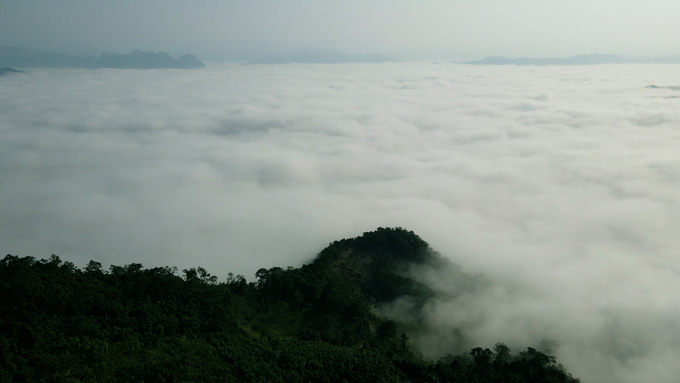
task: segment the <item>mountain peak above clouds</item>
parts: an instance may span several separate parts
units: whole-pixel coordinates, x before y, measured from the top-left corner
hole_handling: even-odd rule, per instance
[[[578,55],[565,58],[529,58],[525,57],[515,58],[510,58],[499,56],[490,56],[478,61],[470,61],[464,62],[464,64],[481,65],[533,65],[537,66],[556,65],[585,65],[608,64],[645,63],[680,63],[680,54],[671,56],[649,57],[631,57],[609,54],[591,54],[587,55]]]
[[[164,52],[155,53],[151,51],[145,52],[138,50],[134,50],[129,54],[123,54],[103,53],[94,65],[99,68],[134,69],[159,69],[163,68],[178,69],[192,69],[205,67],[205,64],[192,55],[182,55],[177,61],[168,54]]]
[[[91,56],[72,56],[60,53],[52,53],[16,47],[0,46],[0,67],[29,68],[80,68],[84,69],[105,68],[134,69],[159,69],[163,68],[188,69],[202,68],[206,65],[192,55],[182,55],[178,61],[168,54],[164,52],[155,53],[151,51],[146,52],[135,50],[128,54],[122,54],[104,53],[97,59]]]
[[[7,67],[4,68],[0,68],[0,76],[12,73],[22,73],[24,72],[13,68]]]

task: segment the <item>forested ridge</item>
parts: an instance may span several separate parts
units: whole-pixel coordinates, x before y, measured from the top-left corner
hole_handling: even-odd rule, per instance
[[[478,347],[460,355],[449,355],[437,361],[425,361],[410,343],[407,331],[400,323],[381,317],[374,309],[404,294],[425,301],[434,293],[427,286],[408,277],[408,265],[436,265],[445,261],[414,233],[403,229],[380,228],[356,238],[337,241],[322,251],[314,261],[301,267],[259,269],[253,282],[232,274],[222,283],[201,267],[183,270],[167,267],[145,269],[141,264],[112,266],[106,271],[99,262],[91,261],[82,269],[54,255],[47,260],[8,255],[0,261],[0,381],[5,382],[539,382],[577,382],[549,354],[530,348],[515,354],[501,342],[492,349]]]

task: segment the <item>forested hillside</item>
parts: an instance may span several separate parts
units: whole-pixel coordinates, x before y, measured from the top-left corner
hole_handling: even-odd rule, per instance
[[[252,283],[239,275],[220,282],[201,267],[181,271],[168,267],[146,269],[140,264],[113,266],[107,271],[94,260],[82,269],[55,256],[44,260],[8,255],[0,261],[0,381],[6,382],[415,382],[577,382],[551,356],[531,348],[514,355],[500,342],[493,349],[475,348],[462,355],[447,356],[437,361],[426,361],[411,347],[407,331],[400,324],[379,316],[375,308],[405,294],[424,301],[433,293],[427,286],[408,277],[405,271],[413,264],[436,266],[445,261],[414,233],[401,229],[380,229],[357,238],[337,241],[322,251],[312,263],[301,267],[260,269]]]

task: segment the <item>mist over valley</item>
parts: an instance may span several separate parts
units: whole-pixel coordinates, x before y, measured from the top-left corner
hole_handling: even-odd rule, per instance
[[[4,253],[42,258],[54,253],[82,268],[91,258],[107,266],[140,263],[147,267],[176,266],[180,269],[202,266],[224,281],[229,272],[251,278],[259,268],[307,264],[330,242],[382,227],[404,227],[417,233],[445,258],[461,266],[459,271],[409,269],[410,276],[440,292],[414,315],[414,302],[405,297],[381,308],[381,315],[404,323],[419,320],[425,329],[409,336],[427,359],[462,350],[469,345],[490,347],[501,341],[518,351],[528,346],[549,349],[575,377],[594,382],[672,382],[680,373],[675,362],[680,355],[677,319],[680,308],[677,252],[679,223],[677,148],[680,120],[675,96],[680,79],[673,64],[625,64],[589,66],[484,66],[427,63],[242,65],[210,64],[199,70],[35,69],[0,79],[0,242]],[[481,284],[467,290],[457,272],[478,276]]]

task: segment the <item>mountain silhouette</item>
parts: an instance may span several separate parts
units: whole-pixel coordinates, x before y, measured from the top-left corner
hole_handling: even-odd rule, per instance
[[[464,62],[464,64],[481,65],[533,65],[537,66],[554,65],[585,65],[608,64],[645,63],[680,63],[680,54],[671,56],[653,57],[627,57],[609,54],[591,54],[589,55],[580,55],[564,58],[528,58],[524,57],[516,58],[510,58],[499,56],[489,56],[482,60]]]
[[[160,69],[164,68],[179,69],[193,69],[205,67],[205,64],[192,55],[182,55],[177,61],[168,54],[164,52],[155,53],[151,51],[143,52],[140,50],[135,50],[129,54],[123,54],[103,53],[94,65],[98,68],[135,69]]]
[[[17,70],[13,68],[7,67],[3,68],[0,68],[0,76],[5,75],[11,73],[24,73],[23,71]]]
[[[204,68],[205,64],[192,55],[182,55],[178,61],[165,52],[156,53],[149,51],[134,50],[131,54],[122,54],[104,53],[97,59],[91,56],[71,56],[59,53],[51,53],[17,47],[0,46],[0,67],[29,68],[82,68],[86,69],[103,68],[136,69],[160,69],[164,68],[185,69]]]
[[[246,65],[261,64],[276,64],[299,63],[322,63],[326,64],[337,63],[373,63],[396,62],[398,61],[391,57],[375,53],[365,54],[349,54],[336,51],[314,50],[303,50],[287,55],[280,56],[270,55],[255,61],[249,62]]]

